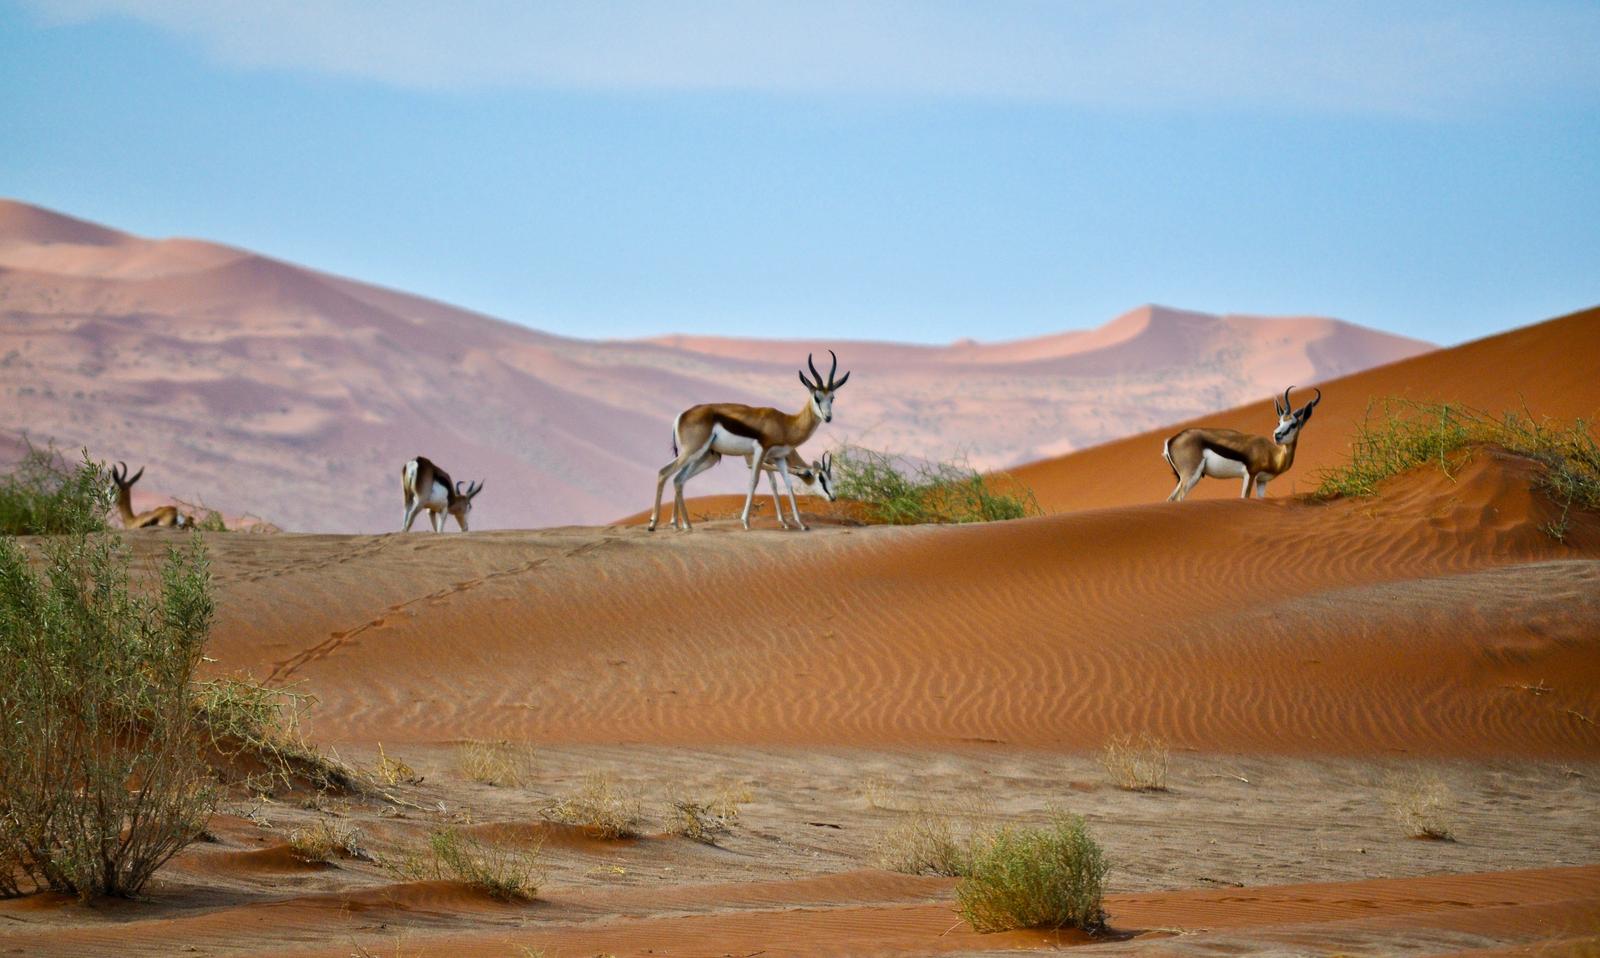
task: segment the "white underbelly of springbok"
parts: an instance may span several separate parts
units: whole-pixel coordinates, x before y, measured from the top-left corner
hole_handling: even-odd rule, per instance
[[[719,426],[713,428],[710,451],[725,456],[742,456],[753,455],[756,450],[757,440],[728,432]],[[766,460],[770,462],[787,456],[790,447],[772,447],[767,451]]]
[[[435,481],[428,492],[427,497],[422,500],[423,507],[431,511],[444,511],[448,505],[448,491],[444,485]]]
[[[1203,453],[1204,475],[1216,478],[1243,478],[1246,474],[1246,469],[1244,463],[1217,454],[1206,449]]]

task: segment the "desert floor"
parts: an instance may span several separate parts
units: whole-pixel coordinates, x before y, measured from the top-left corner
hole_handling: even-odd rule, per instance
[[[1527,460],[1488,449],[1450,476],[1430,469],[1398,477],[1371,501],[1210,501],[1123,507],[972,527],[870,528],[822,521],[809,533],[741,529],[716,513],[691,535],[620,526],[459,535],[210,535],[219,607],[209,670],[286,684],[318,698],[308,729],[319,746],[358,767],[402,759],[419,778],[361,794],[232,796],[211,837],[180,854],[139,901],[80,905],[43,896],[0,904],[0,954],[588,955],[923,955],[1073,948],[1200,955],[1593,953],[1600,933],[1600,521],[1574,513],[1562,529]],[[1110,934],[971,931],[954,913],[954,880],[881,869],[896,826],[938,814],[965,828],[1044,821],[1054,808],[1083,815],[1111,858]],[[454,882],[413,879],[392,869],[446,824],[476,837],[541,849],[546,880],[535,902],[503,905]],[[600,775],[641,807],[643,836],[609,842],[540,814]],[[1171,743],[1170,791],[1137,794],[1113,787],[1096,754],[1110,737],[1145,731]],[[1409,838],[1396,810],[1419,774],[1442,783],[1453,842]],[[739,801],[738,819],[714,847],[671,834],[673,799]],[[322,821],[357,830],[360,853],[309,866],[288,853],[288,836]],[[475,783],[463,767],[467,742],[505,742],[518,784]],[[175,538],[162,531],[128,538],[149,561]]]

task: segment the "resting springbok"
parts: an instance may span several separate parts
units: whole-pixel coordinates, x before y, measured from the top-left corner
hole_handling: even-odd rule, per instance
[[[1300,431],[1321,399],[1320,389],[1316,390],[1316,397],[1298,410],[1292,410],[1289,398],[1292,385],[1280,400],[1273,398],[1279,421],[1272,437],[1240,433],[1231,429],[1189,428],[1169,438],[1164,445],[1163,456],[1177,479],[1177,485],[1167,501],[1182,501],[1202,477],[1243,478],[1241,498],[1256,496],[1265,497],[1266,483],[1292,468]]]
[[[821,459],[808,463],[797,451],[791,450],[785,459],[791,478],[799,480],[798,495],[818,495],[830,502],[837,500],[833,489],[833,458],[831,453],[825,453]],[[774,500],[775,512],[781,527],[788,528],[788,524],[784,517],[777,482],[778,470],[769,457],[768,461],[762,463],[761,468],[768,476]],[[717,464],[721,458],[720,454],[708,453],[684,481]],[[669,523],[676,526],[677,520],[676,502]],[[744,457],[748,467],[754,455],[748,454]],[[675,453],[678,448],[675,436],[674,447]],[[801,522],[796,514],[796,523]],[[802,522],[800,529],[806,529]]]
[[[468,531],[468,516],[472,507],[472,500],[483,488],[483,481],[473,481],[464,490],[459,482],[452,484],[449,475],[426,458],[418,456],[404,465],[402,471],[402,487],[405,504],[403,531],[409,532],[417,513],[424,508],[428,511],[430,524],[435,532],[442,532],[446,515],[454,516],[463,532]]]
[[[740,523],[749,530],[749,516],[762,467],[770,465],[784,478],[794,519],[802,531],[806,528],[799,516],[789,470],[789,455],[812,436],[820,424],[831,421],[833,395],[848,381],[849,373],[836,380],[837,356],[830,350],[833,362],[825,384],[809,354],[810,381],[802,370],[798,376],[811,395],[804,409],[790,415],[774,408],[725,403],[695,405],[678,416],[674,423],[675,458],[659,470],[655,501],[647,529],[657,529],[663,487],[670,476],[675,484],[674,523],[685,532],[691,528],[683,492],[686,480],[704,469],[700,461],[713,456],[712,465],[725,455],[747,456],[752,469]]]
[[[117,506],[125,528],[135,529],[159,527],[185,527],[193,525],[193,519],[171,505],[159,506],[143,513],[134,513],[131,503],[131,487],[141,478],[144,471],[143,467],[129,478],[125,462],[111,468],[111,477],[117,489]]]

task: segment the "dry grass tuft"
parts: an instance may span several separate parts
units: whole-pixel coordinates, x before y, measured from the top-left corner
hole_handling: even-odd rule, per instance
[[[366,791],[360,772],[336,758],[324,755],[305,735],[302,720],[316,699],[286,688],[267,687],[242,677],[229,677],[195,683],[195,704],[199,721],[215,751],[225,757],[252,760],[262,765],[268,777],[292,788],[299,778],[316,789],[356,793]]]
[[[599,838],[615,839],[636,837],[642,824],[642,803],[637,793],[622,791],[610,775],[595,773],[586,777],[579,789],[572,794],[552,801],[540,811],[545,820],[583,827]]]
[[[909,813],[881,837],[874,847],[875,857],[881,868],[913,875],[926,874],[954,877],[965,876],[971,868],[973,838],[970,833],[958,839],[955,817],[926,807],[919,807]]]
[[[423,780],[408,763],[388,756],[381,742],[378,745],[378,754],[376,762],[365,771],[371,778],[387,786],[394,786],[398,784],[418,784]]]
[[[296,828],[288,835],[288,844],[295,857],[307,863],[323,863],[331,861],[335,857],[366,859],[370,857],[361,845],[362,833],[359,828],[325,818],[306,828]]]
[[[1448,785],[1435,773],[1417,769],[1413,769],[1390,776],[1386,788],[1388,802],[1402,825],[1411,837],[1442,841],[1455,841],[1452,822],[1456,811],[1456,799]]]
[[[468,741],[457,749],[457,766],[459,771],[471,781],[498,787],[519,787],[532,780],[533,754],[531,747],[514,745],[508,742],[490,742]]]
[[[430,834],[427,853],[388,865],[399,876],[411,880],[456,880],[501,901],[530,901],[535,898],[544,875],[540,860],[540,845],[526,849],[507,844],[480,841],[465,835],[455,828],[446,828]]]
[[[1111,739],[1102,750],[1101,762],[1116,787],[1130,791],[1166,791],[1170,752],[1166,741],[1145,732],[1135,735],[1123,735]]]
[[[700,801],[679,797],[668,802],[671,809],[668,831],[708,845],[715,845],[719,837],[729,834],[739,818],[740,806],[753,800],[748,789],[724,785],[708,800]]]

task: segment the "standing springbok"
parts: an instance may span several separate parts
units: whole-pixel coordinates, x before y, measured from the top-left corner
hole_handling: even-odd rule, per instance
[[[809,354],[807,363],[813,378],[808,380],[803,370],[797,374],[811,395],[804,409],[790,415],[774,408],[725,403],[696,405],[680,414],[674,422],[676,457],[659,470],[655,501],[647,529],[657,529],[663,487],[670,476],[675,484],[674,521],[684,532],[691,528],[683,492],[686,480],[704,469],[699,465],[706,457],[732,455],[747,457],[751,467],[746,499],[741,515],[741,523],[747,531],[755,490],[764,465],[772,465],[784,479],[794,519],[802,530],[806,528],[799,516],[789,470],[789,455],[812,436],[820,424],[831,421],[833,395],[848,381],[849,373],[836,380],[837,356],[830,350],[833,362],[825,383]]]
[[[186,527],[194,525],[192,517],[185,515],[172,505],[159,506],[145,512],[136,514],[131,506],[131,487],[142,477],[144,466],[130,477],[125,463],[120,463],[111,468],[111,477],[117,489],[117,506],[125,528],[136,529],[160,527]]]
[[[820,496],[830,502],[837,501],[833,489],[833,458],[831,453],[825,453],[821,459],[808,463],[796,450],[791,450],[785,458],[789,477],[800,480],[796,494]],[[759,467],[768,476],[774,501],[775,513],[782,528],[789,528],[784,516],[777,481],[778,470],[770,458]],[[685,481],[717,464],[721,458],[720,454],[708,453],[685,479]],[[677,508],[675,503],[669,525],[677,525]],[[796,514],[795,520],[803,531],[807,529]],[[745,458],[748,468],[754,454],[746,454]],[[674,448],[675,454],[679,448],[675,435]]]
[[[1320,389],[1316,390],[1316,397],[1298,410],[1293,410],[1290,403],[1291,385],[1281,400],[1273,398],[1279,422],[1271,437],[1247,434],[1228,429],[1189,428],[1169,438],[1164,445],[1163,456],[1177,479],[1177,485],[1167,501],[1182,501],[1203,476],[1243,479],[1241,497],[1264,496],[1267,483],[1290,469],[1293,463],[1299,434],[1321,399]]]
[[[449,475],[425,457],[418,456],[404,465],[402,471],[402,487],[405,503],[403,530],[408,533],[418,512],[425,508],[428,512],[430,524],[435,532],[442,532],[446,515],[454,516],[463,532],[468,531],[468,516],[472,507],[472,500],[483,488],[483,481],[474,481],[463,488],[460,482],[452,484]]]

